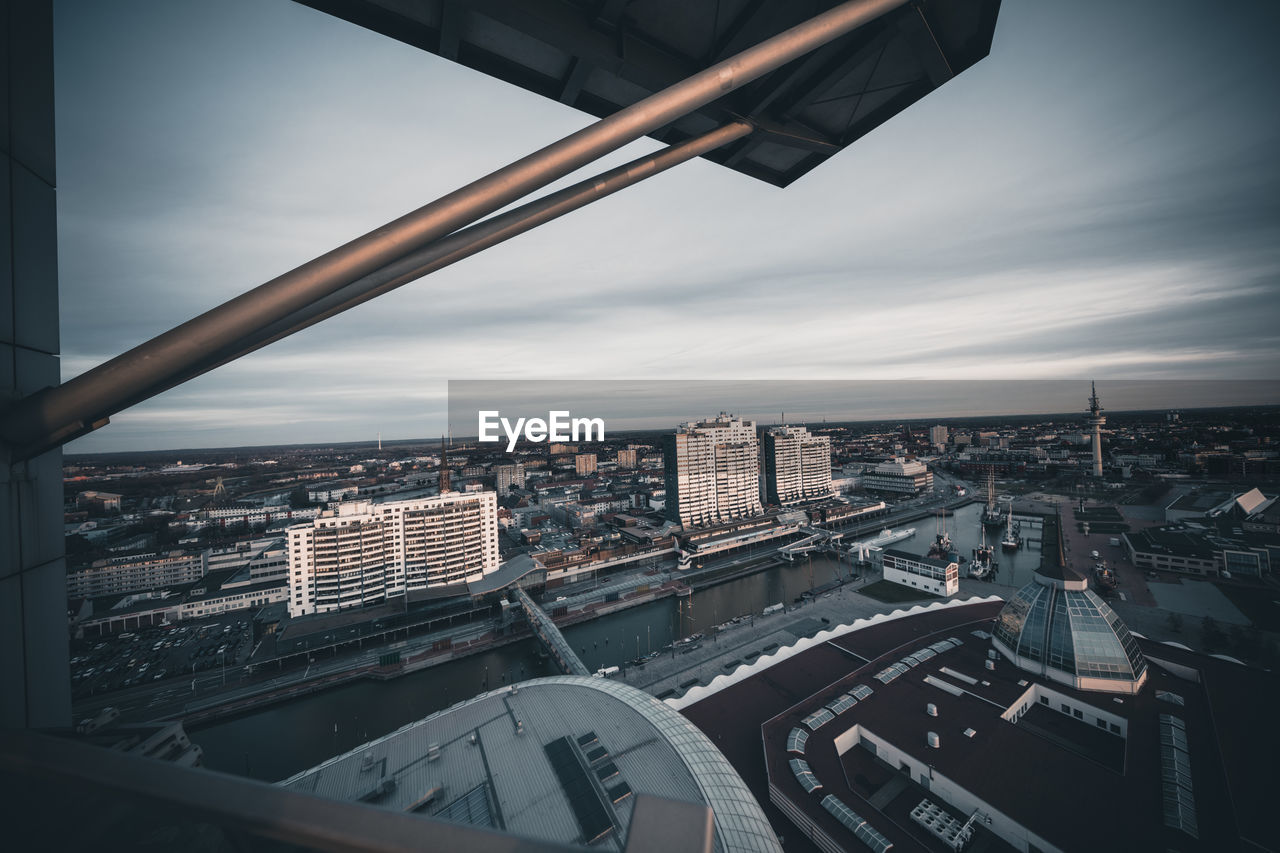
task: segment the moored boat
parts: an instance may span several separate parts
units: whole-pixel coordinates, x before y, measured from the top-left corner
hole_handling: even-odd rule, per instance
[[[994,484],[994,472],[989,472],[987,486],[987,502],[981,515],[981,523],[985,528],[994,529],[1004,526],[1005,522],[1003,515],[998,508]]]
[[[1020,540],[1014,530],[1013,523],[1012,505],[1010,507],[1007,517],[1006,534],[1000,542],[1002,550],[1009,552],[1017,551],[1021,545]]]

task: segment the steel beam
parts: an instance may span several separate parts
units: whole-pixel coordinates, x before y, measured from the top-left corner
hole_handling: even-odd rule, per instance
[[[0,440],[22,449],[64,442],[144,397],[143,393],[187,372],[213,353],[224,349],[415,250],[493,212],[688,113],[904,4],[907,0],[850,0],[628,107],[235,298],[67,382],[21,400],[0,417]]]

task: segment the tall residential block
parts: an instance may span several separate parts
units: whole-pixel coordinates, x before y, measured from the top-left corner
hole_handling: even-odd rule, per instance
[[[594,453],[580,453],[575,455],[575,469],[577,476],[581,477],[595,473],[597,470],[597,455]]]
[[[496,490],[499,495],[507,495],[513,487],[523,487],[525,483],[525,473],[524,466],[520,461],[509,464],[501,464],[494,466],[493,470],[495,479]]]
[[[680,425],[674,433],[664,437],[666,484],[666,511],[669,518],[687,526],[700,526],[756,515],[762,511],[759,495],[759,447],[755,423],[722,413],[714,419]]]
[[[788,505],[810,500],[829,497],[832,493],[830,437],[811,435],[805,426],[781,426],[768,429],[764,436],[765,488],[767,501],[773,504]]]
[[[496,492],[448,493],[423,498],[391,502],[352,501],[337,505],[307,524],[289,528],[289,609],[292,616],[333,611],[370,604],[410,592],[476,581],[499,568]]]

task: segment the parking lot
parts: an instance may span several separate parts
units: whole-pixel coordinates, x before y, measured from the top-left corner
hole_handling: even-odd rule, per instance
[[[185,676],[189,678],[201,671],[233,666],[247,659],[252,650],[252,624],[247,613],[225,615],[213,619],[154,626],[101,638],[71,641],[72,694],[75,699]]]

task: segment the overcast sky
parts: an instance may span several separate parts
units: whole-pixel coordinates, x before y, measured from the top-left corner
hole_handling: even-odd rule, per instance
[[[71,452],[420,437],[443,432],[448,379],[1262,379],[1280,376],[1280,86],[1273,43],[1280,3],[1092,0],[1072,3],[1004,2],[990,56],[784,191],[699,160],[326,322],[114,417],[112,425],[67,447]],[[59,245],[64,379],[72,377],[138,343],[590,122],[587,115],[286,0],[57,0],[56,19]],[[1195,386],[1169,382],[1167,406],[1202,405]],[[659,147],[643,139],[607,161],[610,165]],[[1107,407],[1126,408],[1121,384]]]

